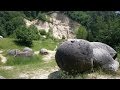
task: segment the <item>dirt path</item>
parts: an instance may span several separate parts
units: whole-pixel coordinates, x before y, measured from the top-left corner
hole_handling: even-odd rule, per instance
[[[59,70],[59,68],[57,67],[53,68],[55,69],[45,70],[41,69],[33,71],[23,72],[19,74],[18,79],[49,79],[49,75],[53,72],[55,72]]]
[[[0,55],[1,61],[2,63],[6,63],[7,59],[8,58],[4,57],[1,53],[4,51],[0,51]]]

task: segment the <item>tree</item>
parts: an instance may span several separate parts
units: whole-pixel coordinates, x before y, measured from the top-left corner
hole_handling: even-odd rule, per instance
[[[32,25],[29,27],[28,26],[28,30],[32,33],[32,39],[35,40],[39,40],[40,38],[40,34],[36,26]]]
[[[76,37],[79,39],[87,39],[88,32],[87,32],[85,27],[84,26],[80,26],[78,30],[76,32]]]
[[[25,22],[24,22],[22,17],[15,17],[13,18],[7,22],[6,21],[5,28],[8,36],[12,34],[13,34],[17,27],[24,25],[25,25]]]
[[[29,29],[24,26],[20,26],[22,27],[18,27],[16,30],[16,37],[19,43],[23,45],[30,46],[32,46],[33,43],[32,42],[33,38],[32,37],[33,35],[31,31],[29,31]]]

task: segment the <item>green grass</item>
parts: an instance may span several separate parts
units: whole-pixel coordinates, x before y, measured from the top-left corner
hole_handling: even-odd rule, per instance
[[[8,58],[8,60],[6,64],[0,64],[0,74],[2,76],[9,79],[14,78],[12,79],[17,78],[18,78],[19,74],[21,73],[25,73],[29,72],[32,73],[34,71],[39,71],[41,69],[47,70],[47,71],[56,66],[58,65],[56,64],[55,60],[52,60],[48,63],[44,63],[46,62],[42,61],[42,56],[40,55],[36,55],[30,58],[31,57],[16,57],[10,56],[3,54],[4,55]],[[46,39],[38,41],[33,41],[33,47],[31,47],[34,51],[38,51],[42,48],[46,48],[47,49],[52,50],[54,49],[58,42],[56,41],[51,40],[53,39]],[[1,49],[6,51],[10,49],[18,49],[22,50],[25,46],[19,46],[14,43],[14,39],[6,38],[5,38],[0,41],[0,51]],[[59,77],[62,79],[83,79],[87,78],[90,73],[86,73],[75,75],[76,76],[69,75],[61,71],[59,71]],[[110,74],[107,74],[100,69],[101,70],[98,70],[90,74],[94,74],[94,76],[101,75],[112,75]],[[7,70],[1,69],[1,67],[3,67],[4,66],[13,66],[15,67],[11,70]],[[117,70],[119,71],[115,74],[113,74],[112,73],[113,76],[120,75],[120,70]],[[118,59],[120,63],[120,53],[118,53]]]
[[[54,49],[58,42],[56,41],[51,40],[53,39],[43,39],[45,40],[33,41],[33,47],[30,47],[34,50],[41,50],[39,49],[44,48],[52,50]],[[15,44],[14,39],[8,38],[3,38],[5,39],[1,39],[0,42],[0,49],[4,50],[15,49],[20,49],[20,50],[24,48],[25,47],[27,46],[23,46],[17,45]]]
[[[18,57],[8,56],[8,59],[6,64],[4,65],[23,65],[30,64],[33,63],[31,64],[39,62],[40,63],[42,57],[40,55],[38,56],[36,55],[32,57]]]
[[[54,50],[54,49],[58,42],[56,41],[51,40],[53,39],[44,39],[46,40],[38,41],[34,41],[33,44],[33,48],[32,46],[33,50],[40,50],[41,48],[45,48],[50,50]]]
[[[25,46],[20,46],[16,45],[13,41],[15,39],[8,38],[4,38],[0,40],[0,49],[4,50],[15,49],[20,49],[24,47]]]
[[[49,63],[45,63],[45,61],[42,61],[42,56],[40,55],[35,55],[32,57],[15,57],[7,55],[7,50],[12,49],[18,49],[22,50],[22,49],[27,46],[20,46],[15,44],[14,39],[9,38],[5,38],[1,40],[0,43],[0,50],[1,50],[5,51],[3,53],[3,55],[7,57],[8,60],[6,64],[0,64],[0,74],[2,76],[9,79],[10,78],[18,78],[18,75],[21,73],[27,72],[29,71],[30,72],[42,69],[47,70],[48,70],[55,67],[56,65],[56,64],[55,60],[50,61]],[[33,42],[33,47],[31,47],[34,51],[38,51],[42,48],[45,48],[50,50],[54,50],[55,46],[57,45],[57,41],[53,41],[52,39],[44,39],[46,40],[34,41]],[[15,67],[11,70],[5,70],[1,68],[1,67],[5,67],[3,66],[13,66]]]
[[[24,63],[19,63],[19,61],[14,61],[15,64],[13,69],[11,70],[6,70],[0,69],[0,75],[6,77],[4,78],[13,79],[11,78],[15,79],[13,78],[18,78],[19,74],[21,73],[25,73],[30,72],[30,73],[34,71],[39,71],[41,69],[46,70],[50,70],[50,69],[55,67],[56,66],[56,62],[54,60],[48,63],[43,62],[45,61],[37,60],[35,61],[31,60],[30,62],[26,61],[28,62],[24,61],[21,61]],[[7,63],[7,65],[11,65],[11,63]]]

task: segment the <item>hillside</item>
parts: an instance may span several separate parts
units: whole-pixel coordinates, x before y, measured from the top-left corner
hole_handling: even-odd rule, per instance
[[[49,16],[46,15],[47,18],[48,16],[50,21],[49,22],[36,19],[37,20],[30,21],[26,19],[23,20],[26,22],[26,26],[29,27],[31,25],[35,25],[39,31],[40,30],[42,29],[43,31],[43,29],[47,32],[49,32],[49,30],[52,30],[52,33],[55,38],[60,39],[64,38],[66,39],[70,38],[74,38],[76,37],[74,32],[79,28],[80,24],[72,20],[67,16],[60,12],[54,12],[50,14],[49,15]]]
[[[106,73],[101,70],[101,69],[96,71],[84,73],[81,73],[75,76],[71,76],[60,70],[55,60],[55,55],[56,51],[60,44],[68,39],[72,39],[74,38],[87,40],[91,42],[101,42],[107,44],[113,48],[118,53],[114,56],[117,57],[118,62],[120,62],[120,14],[115,12],[115,11],[82,11],[0,11],[0,79],[54,79],[106,79],[119,79],[120,77],[120,69],[115,73]],[[76,49],[72,47],[73,51],[74,50]],[[68,56],[69,58],[68,52],[66,56]],[[69,63],[70,67],[72,66]],[[67,50],[70,51],[70,49]],[[71,43],[74,41],[70,42]]]

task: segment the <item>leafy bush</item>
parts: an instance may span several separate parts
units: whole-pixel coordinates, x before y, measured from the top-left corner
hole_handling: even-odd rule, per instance
[[[37,28],[33,25],[32,25],[28,28],[29,30],[29,32],[30,30],[33,35],[32,36],[33,41],[34,40],[39,40],[40,38],[40,34]]]
[[[46,17],[46,13],[42,13],[40,11],[37,17],[37,19],[44,21],[50,22],[50,19],[47,15]]]
[[[84,26],[80,26],[78,30],[76,32],[76,37],[79,39],[86,39],[88,34],[88,32],[87,32],[85,27]]]
[[[43,35],[47,35],[46,31],[43,29],[42,29],[38,31],[41,33],[39,34]]]
[[[23,44],[21,45],[32,46],[32,42],[33,38],[31,37],[33,37],[33,33],[30,31],[32,30],[30,30],[24,26],[20,26],[22,27],[18,27],[16,31],[16,36],[18,43]]]

